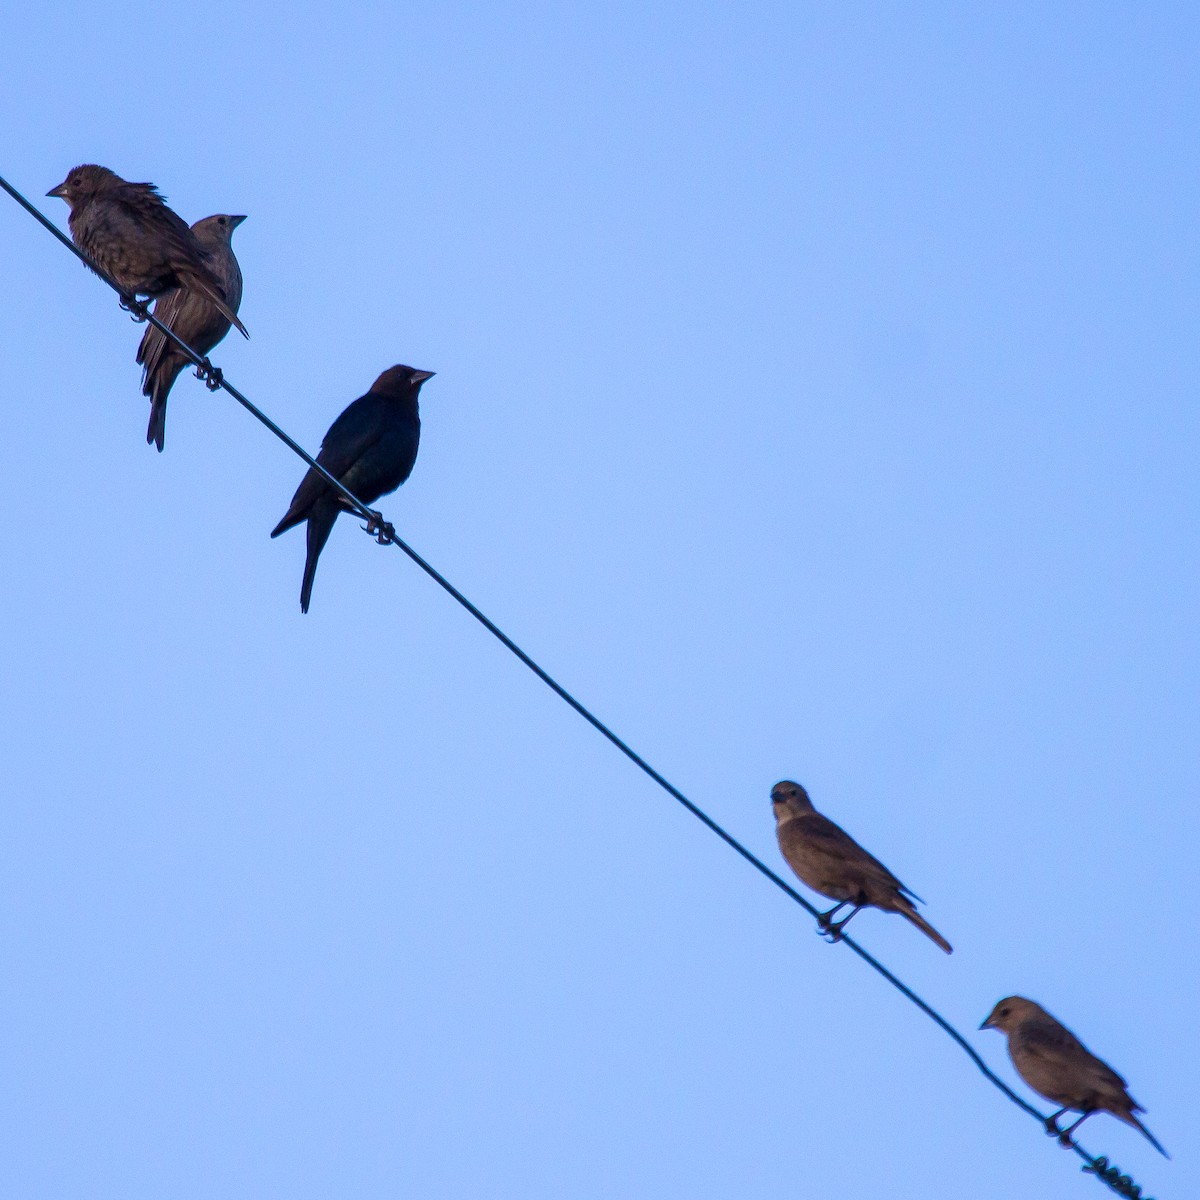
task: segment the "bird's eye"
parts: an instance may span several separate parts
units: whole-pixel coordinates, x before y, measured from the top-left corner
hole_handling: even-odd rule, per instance
[[[218,223],[222,226],[226,225],[226,220],[224,217],[220,217]]]

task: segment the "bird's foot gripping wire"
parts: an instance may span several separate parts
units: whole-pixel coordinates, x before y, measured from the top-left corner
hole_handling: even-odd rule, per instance
[[[1128,1176],[1123,1174],[1114,1166],[1110,1166],[1106,1157],[1100,1156],[1080,1169],[1085,1173],[1093,1173],[1113,1191],[1132,1200],[1150,1200],[1149,1196],[1143,1198],[1141,1188]]]
[[[1065,1148],[1073,1148],[1075,1144],[1071,1137],[1075,1130],[1097,1110],[1089,1108],[1067,1128],[1060,1130],[1057,1125],[1057,1119],[1067,1110],[1063,1109],[1046,1119],[1047,1132],[1052,1135],[1056,1135],[1059,1145]]]
[[[832,917],[850,902],[846,901],[834,906],[830,911],[817,915],[818,933],[832,944],[841,940],[843,936],[843,928],[853,917],[858,910],[857,906],[853,908],[850,914],[840,922],[833,922]]]
[[[122,292],[119,297],[120,308],[130,313],[132,320],[136,323],[143,323],[147,320],[148,314],[146,304],[137,300],[135,296]]]
[[[195,366],[195,377],[204,381],[207,388],[211,391],[216,391],[221,388],[223,381],[223,374],[221,368],[215,366],[205,357]]]
[[[363,528],[367,533],[375,538],[379,544],[384,545],[392,541],[395,536],[395,530],[393,525],[385,521],[381,513],[373,510],[368,510],[369,515],[364,518],[367,523]]]
[[[1074,1144],[1070,1136],[1071,1131],[1060,1128],[1057,1122],[1057,1117],[1062,1114],[1057,1113],[1045,1119],[1044,1126],[1047,1135],[1055,1138],[1060,1145],[1066,1148],[1071,1148]]]

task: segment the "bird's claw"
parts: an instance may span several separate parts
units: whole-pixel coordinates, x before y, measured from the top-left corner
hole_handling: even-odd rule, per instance
[[[129,313],[134,323],[143,323],[147,320],[148,312],[145,304],[137,300],[135,296],[122,292],[119,297],[120,307]]]
[[[195,376],[199,379],[203,380],[207,388],[211,391],[219,390],[223,382],[223,373],[221,368],[215,366],[205,357],[195,368]]]
[[[823,914],[817,917],[818,932],[830,945],[842,940],[842,926],[845,922],[835,923],[830,921],[827,914]]]
[[[859,906],[855,905],[852,901],[842,901],[826,912],[817,914],[818,931],[831,945],[843,939],[843,928],[859,910]],[[849,915],[839,922],[834,922],[831,918],[849,904],[851,908]]]
[[[379,544],[386,544],[393,540],[395,533],[393,525],[385,521],[381,513],[369,509],[369,514],[364,518],[367,522],[364,529],[367,533],[375,538]]]
[[[1062,1130],[1058,1125],[1055,1117],[1049,1117],[1044,1121],[1044,1125],[1047,1135],[1055,1138],[1061,1146],[1067,1147],[1071,1147],[1073,1144],[1068,1131]]]

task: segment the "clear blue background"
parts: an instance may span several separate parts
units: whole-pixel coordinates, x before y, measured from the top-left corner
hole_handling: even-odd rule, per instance
[[[35,198],[84,160],[157,183],[188,221],[218,211],[250,214],[237,236],[251,343],[230,337],[214,356],[237,384],[311,448],[343,406],[397,360],[439,372],[423,393],[424,442],[413,479],[383,506],[403,534],[710,813],[776,864],[769,786],[789,775],[918,891],[957,951],[949,960],[898,918],[860,916],[857,936],[965,1030],[1013,990],[1039,999],[1125,1074],[1174,1163],[1110,1117],[1094,1117],[1083,1138],[1163,1200],[1200,1189],[1194,1110],[1200,692],[1196,86],[1200,17],[1194,4],[454,4],[61,7],[9,17],[1,50],[2,173]],[[172,397],[165,455],[145,446],[134,327],[101,284],[6,198],[0,212],[7,303],[0,366],[5,401],[0,876],[0,1192],[17,1200],[385,1197],[1100,1196],[1104,1194],[931,1025],[616,754],[401,557],[340,522],[323,557],[309,617],[298,612],[303,535],[268,540],[303,466],[230,400],[183,376]],[[999,1035],[970,1034],[990,1062],[1013,1079]]]

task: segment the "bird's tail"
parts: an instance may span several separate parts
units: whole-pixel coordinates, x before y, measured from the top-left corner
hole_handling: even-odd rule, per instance
[[[1165,1157],[1170,1159],[1170,1155],[1132,1111],[1126,1112],[1119,1112],[1115,1114],[1122,1120],[1139,1130],[1156,1149]]]
[[[902,915],[919,929],[947,954],[952,953],[952,948],[949,942],[929,923],[922,917],[910,903],[905,898],[905,905],[898,909]]]
[[[313,506],[308,518],[307,529],[307,552],[301,591],[301,608],[303,613],[307,613],[310,603],[311,593],[319,556],[327,541],[337,517],[340,507],[334,497],[324,497]]]
[[[156,389],[151,401],[150,415],[146,437],[147,444],[155,444],[160,454],[164,448],[165,432],[165,419],[167,404],[167,397],[164,393],[160,398]]]
[[[187,361],[180,356],[160,351],[155,349],[153,360],[147,367],[143,391],[150,398],[151,408],[146,438],[147,444],[154,444],[161,453],[164,447],[167,400],[174,383],[182,371]]]
[[[200,292],[241,332],[244,337],[249,338],[248,333],[235,312],[228,306],[219,288],[202,275],[193,271],[180,270],[179,274],[185,281],[187,286]]]

